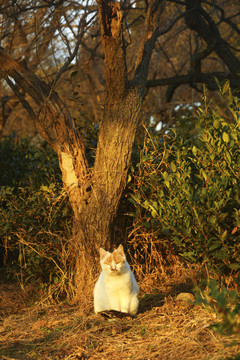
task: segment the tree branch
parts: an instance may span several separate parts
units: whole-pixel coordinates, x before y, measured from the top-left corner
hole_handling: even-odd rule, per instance
[[[240,71],[240,62],[238,58],[231,52],[225,40],[221,36],[216,24],[210,16],[201,6],[201,1],[197,0],[186,0],[187,10],[191,9],[195,10],[190,14],[186,13],[185,17],[185,21],[188,27],[193,30],[197,32],[200,37],[207,43],[209,48],[212,48],[214,45],[214,50],[227,66],[229,70],[232,74],[237,75]]]
[[[48,142],[59,155],[60,166],[65,166],[66,158],[70,164],[70,158],[72,162],[72,168],[77,175],[76,179],[78,180],[70,184],[70,180],[67,179],[64,183],[67,184],[69,197],[75,211],[77,214],[77,206],[73,206],[76,202],[76,191],[82,196],[85,190],[84,187],[89,179],[90,174],[86,157],[84,145],[77,130],[76,130],[70,114],[67,108],[55,92],[43,81],[34,74],[30,72],[26,65],[16,61],[0,49],[0,75],[5,79],[21,102],[23,106],[28,112],[34,121],[37,128],[40,133]],[[38,114],[34,111],[19,90],[20,88],[31,96],[37,106]],[[63,180],[64,182],[64,173]]]
[[[121,4],[112,0],[97,0],[99,8],[99,15],[101,26],[101,35],[104,48],[106,73],[106,83],[107,97],[112,99],[117,98],[121,99],[126,95],[127,76],[127,68],[125,58],[125,50],[123,36],[123,11],[121,8]]]
[[[226,74],[221,72],[212,72],[210,73],[190,73],[188,74],[175,76],[170,78],[156,79],[147,81],[146,86],[148,88],[160,86],[175,86],[177,87],[184,84],[188,84],[191,86],[195,83],[199,83],[206,84],[209,90],[213,91],[219,89],[216,79],[218,79],[220,83],[226,80],[230,80],[230,84],[233,89],[240,89],[240,78],[234,76],[230,73]]]
[[[135,65],[135,72],[133,82],[133,86],[137,85],[141,87],[141,91],[143,92],[146,83],[148,72],[149,63],[151,58],[152,53],[157,39],[159,35],[159,28],[160,16],[163,11],[165,4],[166,0],[152,0],[149,4],[145,21],[145,32],[139,47],[139,51],[137,57]]]

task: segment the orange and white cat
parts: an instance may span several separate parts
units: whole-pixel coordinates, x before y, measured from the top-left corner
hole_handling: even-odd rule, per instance
[[[102,271],[95,285],[94,292],[94,307],[95,313],[108,310],[114,310],[134,315],[137,313],[139,304],[138,297],[139,289],[133,273],[126,259],[122,244],[118,248],[111,253],[101,248],[100,249],[100,260]]]

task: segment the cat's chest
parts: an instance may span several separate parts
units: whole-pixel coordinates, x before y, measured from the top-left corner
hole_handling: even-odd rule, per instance
[[[132,287],[131,282],[131,278],[130,273],[126,273],[124,274],[106,277],[104,278],[104,282],[106,289],[116,292],[130,292]]]

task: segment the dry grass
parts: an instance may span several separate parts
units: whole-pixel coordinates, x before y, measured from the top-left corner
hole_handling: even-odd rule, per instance
[[[219,360],[233,358],[240,353],[240,346],[229,346],[234,339],[230,337],[223,337],[211,331],[208,326],[215,321],[214,315],[199,307],[192,306],[184,302],[175,300],[176,294],[189,289],[193,282],[196,273],[187,268],[187,271],[178,272],[178,281],[169,280],[162,281],[158,287],[155,282],[155,292],[150,294],[149,289],[153,289],[154,277],[149,277],[148,283],[146,277],[140,285],[142,289],[140,311],[136,318],[116,319],[110,322],[93,313],[92,297],[88,293],[88,308],[86,312],[86,301],[82,310],[81,304],[71,305],[64,303],[53,305],[48,304],[44,301],[34,301],[33,289],[28,288],[24,291],[16,286],[1,285],[0,292],[0,312],[1,316],[0,335],[0,341],[1,345],[0,354],[1,359],[21,359],[28,360],[32,359],[51,360],[63,359],[67,360],[92,359],[128,359],[195,360],[204,359]]]

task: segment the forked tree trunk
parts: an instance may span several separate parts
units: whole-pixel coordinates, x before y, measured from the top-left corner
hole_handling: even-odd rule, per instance
[[[109,248],[111,244],[111,228],[117,212],[119,201],[126,184],[126,179],[131,157],[132,149],[140,114],[150,58],[158,35],[158,28],[159,16],[166,0],[152,0],[149,5],[145,23],[145,33],[139,48],[133,80],[128,82],[122,29],[123,13],[119,3],[109,0],[98,0],[103,45],[104,49],[106,69],[106,85],[107,95],[100,126],[95,162],[93,168],[89,168],[85,154],[84,146],[79,134],[76,130],[70,114],[66,107],[55,92],[44,82],[28,70],[26,66],[14,60],[0,48],[0,72],[11,87],[36,124],[39,131],[57,153],[62,174],[63,183],[68,195],[74,214],[74,224],[72,244],[73,254],[75,261],[75,279],[77,294],[90,284],[95,276],[94,270],[96,262],[98,263],[98,250],[100,246]],[[19,90],[22,89],[32,97],[38,107],[38,115],[36,115]]]
[[[106,88],[107,92],[106,101],[100,125],[100,129],[95,162],[92,174],[91,183],[79,209],[79,215],[75,223],[75,236],[79,241],[75,241],[82,255],[78,257],[81,261],[76,264],[76,278],[81,291],[86,279],[88,279],[94,264],[98,261],[98,250],[100,246],[109,248],[111,244],[111,228],[116,214],[119,201],[126,184],[126,179],[131,157],[133,144],[140,115],[150,59],[158,34],[159,17],[163,9],[165,2],[160,0],[152,1],[149,7],[145,24],[145,33],[140,45],[135,67],[134,79],[130,83],[127,78],[127,70],[122,29],[123,15],[120,4],[110,0],[98,0],[102,39],[104,49],[106,69]],[[87,270],[87,274],[83,272],[83,267]]]

